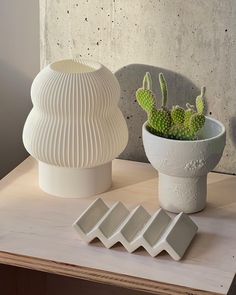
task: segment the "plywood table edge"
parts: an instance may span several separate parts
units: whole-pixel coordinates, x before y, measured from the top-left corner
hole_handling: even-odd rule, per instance
[[[140,278],[135,277],[123,274],[119,274],[115,273],[91,268],[70,264],[48,260],[27,256],[14,254],[2,251],[0,251],[0,263],[2,264],[14,266],[24,268],[65,276],[81,279],[98,283],[108,284],[109,285],[126,288],[138,291],[161,295],[177,295],[175,294],[184,295],[223,295],[218,293],[213,292],[194,289],[187,287],[181,286]]]

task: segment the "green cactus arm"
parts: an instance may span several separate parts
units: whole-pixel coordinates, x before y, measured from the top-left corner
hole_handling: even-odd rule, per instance
[[[204,97],[205,96],[206,88],[207,87],[203,86],[201,88],[201,97]]]
[[[152,90],[152,81],[151,74],[148,72],[147,71],[143,79],[143,89],[150,90]]]
[[[163,134],[152,127],[148,124],[147,123],[147,127],[146,127],[149,132],[157,136],[163,137]]]
[[[196,102],[196,107],[198,114],[203,115],[205,111],[205,105],[204,98],[206,89],[207,88],[203,86],[202,88],[201,86],[201,93],[198,97],[197,95]]]
[[[137,102],[138,102],[142,109],[148,113],[155,107],[155,96],[152,91],[151,89],[152,87],[152,81],[150,73],[147,72],[144,77],[143,80],[143,87],[138,89],[136,92],[136,96]]]
[[[142,87],[142,89],[147,90],[148,90],[148,80],[147,75],[144,75]]]
[[[192,132],[196,134],[204,125],[205,123],[205,116],[202,114],[200,114],[196,113],[192,115],[189,122],[189,128]]]
[[[191,116],[195,114],[196,113],[194,109],[195,109],[194,105],[192,105],[188,103],[186,103],[187,110],[186,108],[185,113],[184,125],[185,127],[189,127],[189,124]]]
[[[167,102],[168,98],[168,90],[167,83],[163,74],[164,73],[160,73],[159,76],[159,81],[162,94],[162,107],[166,107]]]
[[[148,113],[155,107],[155,97],[151,90],[146,90],[142,88],[139,88],[136,92],[136,98],[139,105],[140,105],[142,109]]]
[[[179,125],[174,125],[170,128],[169,133],[169,138],[177,140],[195,140],[196,138],[195,134],[189,128],[185,126]]]
[[[168,136],[168,132],[171,126],[171,116],[169,111],[168,110],[160,109],[156,110],[158,109],[153,108],[148,117],[148,124],[158,132],[162,133],[163,134],[167,137]]]
[[[171,117],[174,124],[180,125],[184,123],[185,117],[185,110],[179,106],[177,105],[175,106],[173,106],[171,112]]]

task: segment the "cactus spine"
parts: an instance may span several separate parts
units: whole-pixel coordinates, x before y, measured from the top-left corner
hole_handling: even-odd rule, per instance
[[[139,104],[143,110],[145,110],[148,116],[148,130],[155,135],[160,136],[167,138],[181,140],[196,140],[199,130],[204,126],[205,120],[204,111],[205,113],[205,106],[204,97],[206,88],[202,86],[200,95],[196,99],[196,106],[190,105],[188,102],[185,109],[177,105],[172,107],[172,110],[167,109],[168,94],[168,90],[167,83],[163,74],[164,73],[159,73],[159,82],[161,90],[162,96],[162,101],[160,109],[156,108],[156,98],[152,90],[152,79],[150,73],[147,72],[144,77],[143,82],[142,88],[139,88],[136,92],[136,97]]]

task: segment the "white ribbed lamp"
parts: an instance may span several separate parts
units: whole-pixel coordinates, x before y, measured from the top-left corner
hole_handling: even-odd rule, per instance
[[[93,195],[107,190],[111,185],[111,161],[123,151],[128,141],[128,129],[124,118],[118,107],[118,101],[120,97],[120,88],[117,79],[106,67],[98,63],[86,60],[75,61],[71,60],[63,60],[51,64],[46,67],[37,75],[32,84],[31,93],[33,107],[26,121],[23,132],[23,142],[28,152],[39,161],[39,185],[45,191],[53,195],[65,197],[83,197]]]

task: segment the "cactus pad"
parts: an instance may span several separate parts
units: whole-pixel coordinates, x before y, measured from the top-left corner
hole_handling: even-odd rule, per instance
[[[155,129],[149,125],[146,126],[148,127],[146,127],[149,132],[157,136],[161,136],[162,138],[162,134]]]
[[[155,104],[155,97],[151,90],[149,90],[141,88],[136,91],[136,98],[139,104],[142,108],[144,110],[148,113],[149,112],[154,108]]]
[[[151,127],[155,129],[159,132],[165,135],[166,134],[168,134],[168,132],[171,126],[171,116],[169,111],[164,109],[157,110],[155,109],[151,109],[153,110],[149,113],[148,122]]]
[[[166,107],[167,102],[168,98],[168,92],[167,83],[162,72],[161,74],[160,72],[159,76],[159,80],[162,96],[162,107]]]
[[[155,104],[155,96],[152,91],[152,81],[151,76],[149,72],[147,72],[144,77],[143,80],[143,87],[138,89],[136,92],[136,98],[140,106],[148,113],[154,108]]]
[[[205,116],[201,114],[196,114],[198,113],[194,114],[193,114],[190,119],[189,123],[189,127],[192,132],[196,133],[204,126],[205,120]]]
[[[178,106],[174,106],[171,111],[171,116],[174,124],[180,125],[184,123],[185,117],[185,110],[182,108]]]
[[[205,103],[203,97],[204,99],[205,91],[205,87],[202,87],[201,89],[201,93],[198,97],[197,95],[196,102],[196,108],[198,113],[202,115],[203,113],[204,115],[205,107]]]
[[[188,127],[182,126],[173,125],[170,130],[169,133],[169,137],[173,139],[182,140],[194,140],[195,138],[194,134]]]
[[[186,108],[185,112],[185,116],[184,125],[185,127],[189,127],[189,122],[192,115],[196,113],[194,109],[195,107],[195,106],[188,103],[186,103],[187,110]]]

